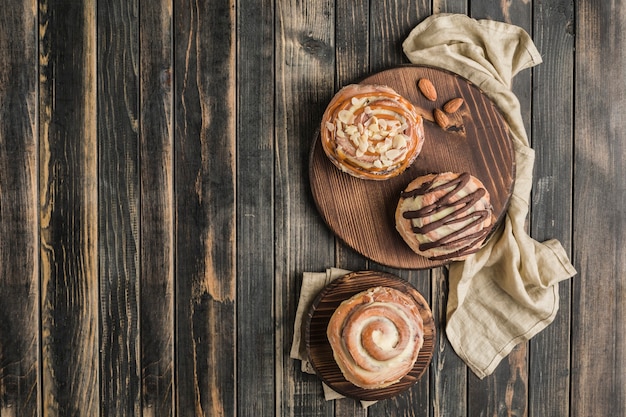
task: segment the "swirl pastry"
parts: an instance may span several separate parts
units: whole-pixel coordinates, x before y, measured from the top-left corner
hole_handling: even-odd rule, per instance
[[[386,387],[399,381],[412,370],[423,343],[424,331],[423,322],[416,303],[411,296],[389,287],[375,287],[359,293],[341,303],[331,317],[327,330],[327,336],[332,348],[334,358],[345,378],[356,386],[366,389],[373,389]]]
[[[384,180],[398,175],[411,165],[421,150],[424,140],[423,120],[411,103],[392,89],[386,86],[351,84],[338,91],[329,104],[322,118],[321,129],[321,142],[326,155],[335,166],[347,173],[361,179]]]
[[[461,260],[480,249],[495,222],[489,194],[480,180],[468,173],[448,173],[432,174],[419,177],[412,181],[402,193],[395,214],[397,230],[413,251],[432,260]]]

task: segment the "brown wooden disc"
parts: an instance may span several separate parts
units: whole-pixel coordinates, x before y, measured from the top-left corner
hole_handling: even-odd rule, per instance
[[[498,219],[494,226],[498,225],[504,216],[513,189],[515,169],[514,151],[507,124],[491,100],[478,88],[460,76],[440,69],[420,66],[404,66],[380,72],[362,80],[361,84],[380,84],[390,86],[414,104],[425,121],[425,142],[420,154],[412,165],[403,173],[397,177],[381,181],[359,179],[342,172],[329,161],[323,150],[317,132],[311,152],[309,170],[312,193],[321,216],[335,234],[349,246],[362,255],[382,265],[406,269],[425,269],[443,265],[449,261],[432,261],[413,252],[399,235],[395,227],[394,214],[401,191],[416,177],[430,173],[453,172],[468,172],[478,178],[489,192],[495,215]],[[465,102],[457,112],[449,114],[450,126],[445,130],[433,122],[433,110],[444,106],[447,101],[460,96]],[[429,78],[436,88],[438,96],[434,102],[428,100],[418,91],[417,83],[420,78]]]
[[[362,400],[379,400],[389,398],[398,394],[416,383],[430,364],[434,350],[436,330],[431,310],[423,296],[408,282],[388,273],[372,271],[361,271],[350,273],[337,279],[326,286],[315,299],[309,311],[305,329],[305,341],[310,362],[318,375],[330,388],[347,397]],[[326,336],[326,331],[330,318],[340,303],[360,292],[378,286],[391,287],[410,295],[416,301],[424,324],[424,342],[414,366],[410,372],[398,382],[385,388],[373,389],[364,389],[356,386],[346,380],[334,359],[331,347]]]

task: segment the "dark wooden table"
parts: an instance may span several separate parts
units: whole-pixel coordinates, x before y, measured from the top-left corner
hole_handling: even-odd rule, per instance
[[[209,0],[3,0],[0,15],[0,416],[440,416],[626,416],[626,30],[626,1],[508,0],[263,1]],[[308,184],[307,161],[311,141],[326,103],[339,87],[372,73],[407,62],[400,45],[410,30],[429,14],[455,12],[519,24],[532,35],[545,63],[517,75],[514,83],[533,148],[537,151],[529,230],[536,239],[558,238],[570,255],[579,275],[560,285],[560,310],[554,323],[528,343],[517,346],[492,375],[480,381],[453,352],[444,335],[447,282],[444,269],[413,271],[382,268],[338,243],[317,213]],[[386,270],[407,279],[426,296],[434,312],[438,333],[434,358],[425,376],[409,391],[364,410],[353,400],[324,401],[318,378],[303,374],[289,354],[302,271],[321,271],[330,266]]]

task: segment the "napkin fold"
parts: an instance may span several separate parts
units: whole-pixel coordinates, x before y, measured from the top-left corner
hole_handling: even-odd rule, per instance
[[[516,166],[515,184],[509,207],[502,225],[482,249],[465,261],[452,263],[449,268],[449,289],[446,334],[454,350],[480,379],[493,372],[498,364],[518,344],[530,339],[553,321],[559,306],[558,283],[577,274],[558,240],[551,240],[541,243],[531,238],[526,231],[525,223],[528,212],[534,162],[534,151],[529,145],[522,118],[518,99],[511,90],[511,80],[519,71],[542,63],[541,57],[530,37],[522,28],[506,23],[489,20],[476,20],[461,14],[438,14],[429,17],[413,29],[403,44],[403,50],[412,63],[440,67],[461,75],[479,87],[499,108],[508,124],[514,146]]]

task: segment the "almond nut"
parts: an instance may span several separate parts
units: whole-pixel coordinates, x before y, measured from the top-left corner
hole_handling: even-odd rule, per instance
[[[426,78],[421,78],[418,82],[418,87],[421,92],[427,99],[431,101],[435,101],[437,98],[437,94],[436,90],[434,86],[430,80]]]
[[[457,111],[463,105],[464,101],[462,98],[458,97],[450,100],[443,106],[443,110],[447,113],[453,113]]]
[[[443,111],[436,107],[433,111],[434,120],[440,127],[444,129],[448,127],[449,123],[449,120],[447,116]]]

